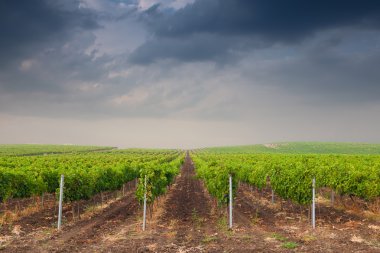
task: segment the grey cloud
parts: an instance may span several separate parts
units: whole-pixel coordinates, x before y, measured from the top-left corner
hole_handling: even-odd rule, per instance
[[[10,64],[14,61],[32,54],[44,48],[49,43],[65,42],[71,35],[73,30],[91,30],[99,27],[94,13],[86,9],[78,9],[79,1],[52,1],[48,0],[18,1],[6,0],[0,2],[0,29],[1,33],[0,48],[0,66],[5,66]]]
[[[213,61],[223,63],[223,62],[233,60],[235,55],[231,52],[230,54],[225,54],[226,48],[230,47],[241,48],[247,47],[247,44],[251,42],[248,38],[239,38],[233,37],[227,38],[216,35],[208,34],[196,34],[185,39],[172,37],[163,37],[148,41],[139,47],[130,55],[129,60],[134,63],[141,64],[148,64],[154,61],[162,59],[179,59],[190,62],[197,61]]]
[[[40,93],[41,97],[48,93],[58,93],[67,100],[75,96],[72,92],[84,83],[92,84],[101,83],[108,86],[107,77],[110,70],[115,71],[120,67],[116,64],[126,66],[125,53],[121,52],[111,56],[97,50],[96,32],[106,28],[102,26],[106,22],[116,22],[120,19],[128,17],[136,11],[138,2],[134,0],[118,1],[103,0],[99,1],[90,1],[74,0],[47,0],[15,1],[7,0],[0,3],[0,29],[1,33],[0,46],[0,93],[12,95],[19,93]]]
[[[378,80],[380,80],[380,72],[377,70],[380,63],[380,51],[376,49],[376,45],[380,40],[379,33],[359,32],[350,31],[350,34],[340,35],[337,41],[335,36],[328,36],[324,39],[319,39],[319,43],[314,41],[314,46],[311,42],[295,47],[283,47],[279,55],[269,50],[274,56],[254,56],[249,60],[239,65],[245,80],[249,83],[254,83],[270,87],[275,88],[277,92],[284,92],[295,96],[302,99],[302,103],[311,104],[315,106],[344,104],[345,105],[371,104],[380,102],[380,86]],[[360,45],[361,38],[365,40],[364,45]]]
[[[376,29],[380,28],[380,3],[376,1],[334,0],[309,1],[297,0],[286,1],[264,0],[254,0],[250,1],[238,0],[211,0],[207,1],[199,0],[171,14],[162,12],[155,6],[146,11],[143,15],[153,36],[149,41],[136,51],[134,56],[131,60],[137,63],[148,63],[159,59],[172,58],[185,61],[192,60],[187,54],[193,54],[197,55],[197,51],[205,51],[202,58],[206,59],[209,55],[212,60],[216,51],[210,50],[210,55],[206,54],[211,44],[220,49],[220,53],[229,54],[231,50],[239,50],[239,43],[235,44],[225,43],[222,38],[238,37],[254,38],[250,48],[255,48],[258,43],[271,46],[275,43],[297,43],[321,30],[342,27],[356,27]],[[199,34],[206,34],[206,37],[213,37],[214,41],[198,43]],[[159,53],[154,50],[161,50]],[[146,55],[151,55],[150,59]]]
[[[89,54],[85,53],[86,48],[95,40],[91,33],[86,33],[80,32],[71,34],[72,38],[64,42],[65,46],[61,45],[61,42],[54,43],[50,43],[48,48],[35,52],[31,55],[24,55],[23,58],[7,66],[0,70],[0,90],[9,93],[21,92],[26,93],[30,92],[57,93],[66,94],[66,90],[71,86],[83,82],[96,82],[101,78],[107,74],[107,70],[103,65],[112,60],[106,56],[100,57],[95,57],[95,51]]]
[[[358,54],[353,55],[362,35],[345,36],[339,33],[312,49],[304,49],[324,34],[323,29],[345,26],[348,34],[359,27],[376,28],[376,7],[374,3],[373,11],[366,11],[370,6],[365,2],[363,7],[353,19],[351,14],[344,18],[328,18],[329,22],[296,25],[292,34],[292,20],[281,22],[288,15],[295,16],[299,7],[281,3],[275,8],[272,1],[221,1],[211,0],[195,2],[180,10],[162,10],[156,5],[141,14],[140,21],[150,18],[149,29],[154,34],[143,43],[144,36],[136,45],[142,43],[132,54],[120,47],[105,53],[96,52],[96,29],[104,18],[110,23],[120,15],[106,17],[118,1],[104,2],[107,6],[95,11],[76,8],[77,1],[64,2],[57,6],[55,2],[37,1],[41,14],[48,10],[59,17],[51,17],[49,13],[43,20],[58,19],[52,22],[52,27],[38,24],[42,20],[30,16],[36,27],[36,37],[16,30],[14,37],[22,40],[14,45],[4,44],[1,52],[15,51],[14,57],[0,71],[0,112],[25,115],[80,118],[115,117],[185,117],[189,115],[194,118],[203,119],[240,117],[240,112],[251,116],[249,104],[243,107],[240,102],[271,100],[273,93],[282,92],[304,96],[306,100],[316,96],[320,106],[322,98],[339,103],[343,101],[374,101],[378,99],[379,89],[376,82],[380,77],[376,68],[379,64],[380,55],[373,51],[374,43],[365,43],[359,46]],[[136,36],[136,30],[122,31],[123,24],[103,35],[115,41],[115,32],[126,33],[120,40],[120,45],[130,37]],[[268,55],[262,58],[249,59],[253,47],[257,53],[268,50]],[[252,21],[269,25],[267,30],[263,27],[242,24]],[[338,52],[346,47],[346,41],[354,41],[344,56]],[[267,87],[274,87],[272,94],[256,95]],[[84,13],[84,17],[77,17],[76,21],[66,21],[70,16]],[[254,20],[251,14],[255,9],[260,15]],[[275,53],[276,46],[284,49],[285,53]],[[82,18],[90,20],[90,26],[83,23]],[[310,21],[321,13],[322,6]],[[298,18],[311,15],[310,10]],[[275,63],[266,65],[272,57]],[[278,41],[286,42],[270,47]],[[247,60],[243,67],[239,62]],[[311,7],[318,4],[310,1]],[[329,11],[338,11],[336,6]],[[253,107],[260,108],[260,102]],[[193,15],[201,15],[196,20]],[[306,4],[294,1],[302,6]],[[248,89],[246,83],[253,87]],[[21,47],[25,50],[14,50]],[[354,2],[348,1],[348,6]],[[314,33],[314,37],[307,36]],[[175,59],[166,61],[161,59]]]
[[[98,11],[80,6],[80,0],[62,0],[58,1],[48,0],[34,0],[32,1],[1,1],[0,6],[0,30],[2,31],[0,43],[0,91],[5,94],[24,93],[37,93],[43,96],[47,93],[58,93],[68,99],[70,91],[74,87],[86,82],[95,83],[108,74],[106,64],[114,60],[104,55],[97,55],[96,49],[89,51],[89,47],[93,44],[96,38],[93,32],[101,27],[99,23],[100,15]]]
[[[323,103],[333,104],[340,103],[350,104],[355,103],[367,103],[380,102],[380,84],[379,86],[380,75],[378,68],[380,61],[380,54],[379,53],[363,58],[357,57],[326,54],[316,56],[315,58],[300,59],[291,64],[283,66],[278,69],[274,68],[272,73],[277,79],[277,86],[287,90],[295,94],[307,94],[309,99],[313,99],[312,103],[319,105]]]
[[[297,37],[302,37],[316,30],[331,27],[351,25],[374,26],[379,26],[380,10],[380,3],[368,0],[363,1],[349,0],[326,0],[314,1],[292,0],[288,1],[260,0],[247,1],[241,0],[212,0],[208,1],[198,1],[178,11],[173,15],[163,18],[153,29],[158,36],[181,36],[201,32],[223,34],[223,35],[246,34],[258,34],[283,40],[292,40]]]

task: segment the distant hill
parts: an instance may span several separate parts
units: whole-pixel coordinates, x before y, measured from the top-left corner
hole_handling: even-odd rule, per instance
[[[213,152],[228,153],[269,153],[292,154],[380,154],[380,144],[356,143],[340,143],[318,142],[282,142],[278,143],[273,143],[252,145],[240,146],[235,146],[215,147],[202,149]]]

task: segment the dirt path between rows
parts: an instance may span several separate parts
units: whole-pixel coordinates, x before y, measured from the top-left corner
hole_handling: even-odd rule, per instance
[[[137,219],[137,224],[133,225],[119,227],[116,232],[109,234],[108,238],[115,237],[111,244],[110,243],[101,251],[125,252],[203,252],[204,245],[201,245],[206,233],[215,233],[215,231],[208,226],[211,221],[211,208],[209,198],[200,182],[195,176],[194,169],[190,157],[186,157],[184,165],[182,167],[180,175],[178,176],[165,197],[161,198],[154,207],[154,213],[151,219],[148,214],[147,231],[141,231],[141,220]]]
[[[254,225],[253,229],[259,229],[268,235],[267,240],[275,240],[282,243],[283,248],[287,242],[292,242],[298,245],[295,249],[296,252],[380,252],[380,223],[376,221],[350,213],[347,211],[334,208],[323,204],[319,204],[316,211],[317,221],[317,226],[314,231],[311,227],[310,220],[304,210],[303,214],[300,213],[300,207],[290,202],[276,198],[275,204],[271,202],[271,195],[270,191],[266,191],[259,193],[257,190],[252,192],[248,186],[242,185],[238,190],[236,194],[235,205],[235,210],[249,218]]]
[[[42,226],[34,229],[25,234],[18,236],[8,245],[3,250],[3,252],[77,252],[79,248],[86,248],[86,245],[91,245],[98,235],[109,230],[112,230],[115,225],[122,223],[127,219],[134,216],[138,208],[138,204],[134,196],[134,191],[129,191],[125,196],[111,202],[108,206],[104,207],[101,211],[93,216],[87,217],[75,222],[73,222],[63,226],[62,231],[58,231],[53,227],[46,227]],[[34,218],[40,218],[41,214],[37,213]]]
[[[112,243],[103,244],[102,252],[278,252],[282,250],[278,247],[276,249],[277,242],[264,240],[267,235],[259,230],[252,230],[249,219],[247,216],[237,210],[237,214],[235,226],[233,231],[228,231],[225,209],[219,209],[214,206],[211,198],[200,180],[196,178],[193,162],[189,156],[187,156],[180,174],[166,195],[155,207],[153,218],[148,220],[147,231],[141,231],[141,219],[138,224],[119,227],[116,232],[108,235],[107,238],[113,237]]]

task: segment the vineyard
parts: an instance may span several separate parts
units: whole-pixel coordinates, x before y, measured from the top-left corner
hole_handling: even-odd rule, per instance
[[[184,156],[181,152],[174,151],[164,152],[119,152],[92,154],[44,156],[16,157],[0,157],[0,198],[3,202],[11,198],[23,198],[46,193],[56,193],[59,187],[59,181],[60,175],[65,174],[65,201],[74,201],[84,199],[88,199],[93,195],[105,191],[110,191],[118,189],[125,183],[133,180],[133,179],[147,176],[149,183],[150,191],[149,200],[153,201],[155,196],[162,194],[178,172]],[[139,186],[138,193],[141,191]]]
[[[317,183],[317,188],[327,187],[339,195],[355,196],[368,201],[373,201],[380,197],[380,156],[324,155],[288,155],[266,154],[218,154],[207,152],[197,152],[194,156],[194,160],[198,174],[206,183],[208,189],[211,194],[218,198],[222,202],[226,202],[224,197],[228,192],[228,185],[224,184],[226,183],[230,174],[234,175],[234,180],[246,183],[260,189],[264,188],[269,184],[276,194],[285,199],[289,199],[299,204],[305,205],[311,203],[311,197],[312,179],[315,178]]]
[[[142,149],[115,150],[91,147],[54,154],[49,154],[50,147],[41,148],[37,153],[46,155],[30,155],[22,146],[17,150],[0,155],[0,197],[2,201],[0,209],[0,247],[6,252],[242,252],[380,252],[380,155],[351,154],[353,150],[361,147],[334,144],[324,150],[319,144],[290,144],[285,152],[249,152],[246,147],[198,149],[186,152],[178,150]],[[310,223],[310,208],[312,201],[312,179],[316,180],[317,200],[317,227],[313,229]],[[63,198],[63,228],[57,231],[58,203],[61,175],[64,175]],[[226,207],[233,201],[233,229],[228,229],[229,212]],[[146,232],[142,230],[144,203],[148,204]],[[229,199],[229,179],[231,175],[233,199]],[[276,149],[278,144],[263,148]],[[293,151],[302,148],[303,152]],[[336,152],[331,154],[332,146]]]

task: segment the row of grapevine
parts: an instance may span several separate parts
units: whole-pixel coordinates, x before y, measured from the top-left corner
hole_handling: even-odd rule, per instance
[[[77,153],[88,152],[99,151],[110,150],[114,149],[113,147],[91,146],[66,145],[57,145],[35,144],[0,144],[0,156],[14,156],[37,155],[50,154]]]
[[[209,191],[222,202],[226,202],[226,194],[228,191],[228,174],[233,174],[235,179],[252,185],[260,189],[266,186],[269,182],[271,187],[277,195],[285,199],[289,199],[300,204],[309,204],[312,198],[311,194],[312,178],[316,178],[317,183],[317,187],[328,187],[341,195],[348,195],[355,196],[370,201],[380,196],[380,156],[376,155],[295,155],[273,154],[219,154],[207,152],[196,152],[193,159],[195,163],[198,176],[204,180]]]
[[[143,203],[145,189],[144,185],[144,181],[146,177],[147,183],[147,203],[153,203],[156,197],[165,193],[168,185],[172,183],[175,177],[180,171],[179,169],[183,163],[184,159],[184,155],[182,154],[176,158],[171,160],[166,159],[166,161],[158,160],[143,164],[140,167],[140,172],[139,183],[137,187],[136,195],[139,201]]]
[[[19,198],[28,197],[45,193],[55,193],[59,187],[59,179],[61,174],[65,174],[65,201],[72,201],[89,198],[93,195],[100,192],[118,189],[125,183],[146,174],[150,171],[154,171],[154,175],[159,175],[159,178],[152,176],[152,182],[157,183],[161,179],[167,182],[171,182],[174,174],[179,170],[182,153],[177,151],[162,151],[150,152],[136,151],[130,152],[115,152],[91,154],[71,155],[57,155],[25,157],[0,157],[0,198],[3,202],[10,198]],[[153,188],[158,190],[153,194],[158,194],[162,192],[161,185],[154,185]]]

